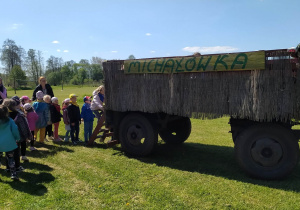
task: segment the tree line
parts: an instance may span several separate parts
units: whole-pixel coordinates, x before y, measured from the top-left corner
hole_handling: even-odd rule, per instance
[[[0,51],[0,60],[3,66],[4,73],[2,77],[6,78],[6,83],[14,87],[25,86],[29,83],[36,85],[38,84],[38,78],[41,76],[46,76],[48,83],[52,85],[61,85],[65,84],[82,85],[87,82],[89,83],[94,82],[99,83],[103,78],[103,69],[102,64],[104,59],[97,57],[92,57],[90,60],[82,59],[77,64],[74,60],[69,61],[65,61],[61,58],[53,56],[49,56],[44,65],[44,58],[40,50],[30,49],[27,51],[22,47],[17,45],[14,40],[8,39],[4,41],[4,42]]]

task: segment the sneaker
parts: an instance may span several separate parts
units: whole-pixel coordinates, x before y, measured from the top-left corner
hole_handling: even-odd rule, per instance
[[[30,151],[36,151],[37,149],[36,148],[31,146],[30,149]]]
[[[77,145],[77,142],[73,141],[75,142],[72,142],[73,145]]]
[[[69,139],[66,139],[65,137],[64,142],[68,143],[66,142],[69,142]]]
[[[12,174],[11,177],[12,180],[17,181],[20,179],[18,177],[17,174]]]
[[[29,161],[29,159],[25,156],[23,156],[20,158],[24,161]]]
[[[45,142],[49,142],[49,141],[46,137],[44,140]]]
[[[53,136],[48,137],[49,139],[54,140],[55,140]]]
[[[16,170],[16,172],[21,172],[25,170],[26,169],[21,166],[19,166]]]

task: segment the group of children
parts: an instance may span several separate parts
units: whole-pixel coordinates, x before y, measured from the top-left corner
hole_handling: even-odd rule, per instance
[[[42,143],[51,139],[56,142],[64,141],[58,136],[59,125],[62,117],[65,125],[66,134],[65,132],[64,142],[69,142],[70,136],[73,145],[77,145],[79,141],[79,126],[82,120],[84,123],[84,139],[86,144],[93,133],[93,123],[95,116],[99,119],[103,110],[104,94],[104,86],[99,86],[93,93],[93,102],[89,96],[84,96],[84,106],[83,104],[80,114],[80,109],[77,103],[77,94],[71,94],[62,102],[62,110],[57,98],[46,95],[41,91],[36,92],[36,101],[32,104],[28,96],[23,96],[20,98],[16,96],[4,99],[0,107],[0,131],[1,135],[4,134],[0,140],[0,158],[5,151],[6,157],[6,170],[10,172],[12,180],[19,180],[17,173],[23,171],[24,169],[20,164],[20,158],[24,161],[28,161],[26,154],[27,141],[30,143],[30,150],[32,151],[36,150],[33,143],[37,140],[39,131],[39,142]],[[52,132],[52,124],[54,128]],[[48,140],[45,136],[48,135]]]

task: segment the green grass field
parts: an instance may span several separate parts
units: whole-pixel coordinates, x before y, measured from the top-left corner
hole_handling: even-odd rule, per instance
[[[160,139],[154,153],[148,157],[138,158],[128,156],[123,153],[119,145],[113,148],[108,148],[103,144],[90,148],[82,146],[73,146],[63,143],[56,144],[48,141],[45,145],[37,145],[39,151],[27,152],[30,162],[23,163],[25,170],[20,176],[20,182],[12,182],[2,165],[0,171],[0,209],[116,209],[300,209],[300,168],[298,167],[292,175],[281,181],[267,181],[257,180],[247,177],[239,168],[234,158],[233,149],[233,143],[229,132],[228,118],[209,120],[198,120],[192,119],[192,133],[190,137],[183,145],[177,147],[165,145]],[[76,93],[81,97],[80,106],[84,95],[91,95],[94,88],[90,87],[76,88],[65,88],[62,92],[59,87],[53,89],[60,102],[71,93]],[[33,91],[17,91],[17,95],[31,95]],[[61,123],[60,130],[60,135],[64,135],[64,127]],[[14,96],[13,92],[9,91],[9,96]],[[79,135],[83,140],[83,131]]]

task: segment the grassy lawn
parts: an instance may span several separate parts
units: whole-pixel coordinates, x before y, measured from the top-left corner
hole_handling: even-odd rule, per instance
[[[167,146],[159,138],[159,143],[151,156],[143,158],[136,158],[125,155],[121,150],[119,145],[113,148],[108,148],[103,144],[90,148],[82,146],[74,146],[64,143],[56,144],[48,141],[45,145],[36,145],[39,150],[34,152],[26,151],[31,162],[23,163],[25,170],[20,176],[20,182],[12,182],[4,170],[4,165],[0,170],[0,209],[91,209],[300,209],[300,191],[299,166],[292,175],[281,181],[265,181],[252,179],[246,176],[239,168],[234,158],[233,151],[233,143],[229,132],[228,118],[209,120],[192,120],[192,133],[190,137],[182,146],[176,147]],[[64,88],[64,92],[54,86],[54,94],[61,101],[71,93],[75,93],[79,95],[81,106],[83,95],[90,95],[95,88],[91,87],[75,88]],[[17,91],[18,96],[27,95],[31,96],[32,91]],[[64,127],[61,122],[59,135],[64,135]],[[9,91],[9,96],[14,96],[13,92]],[[83,140],[83,131],[79,137]]]

